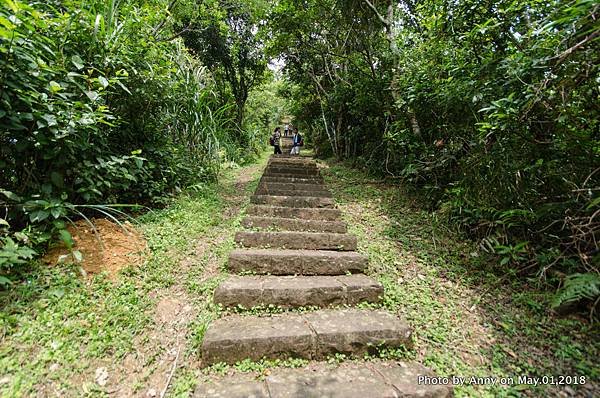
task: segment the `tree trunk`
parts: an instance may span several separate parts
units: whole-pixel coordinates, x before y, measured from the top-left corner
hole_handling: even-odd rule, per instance
[[[397,34],[395,26],[394,13],[394,8],[396,4],[395,0],[390,0],[387,7],[387,14],[385,18],[380,14],[375,6],[368,0],[363,0],[375,14],[385,27],[386,35],[394,61],[393,64],[393,78],[390,86],[393,98],[396,104],[402,98],[396,86],[396,77],[399,67],[400,56],[397,44]],[[421,131],[416,114],[411,105],[407,105],[407,113],[409,118],[412,131],[415,136],[420,137],[421,135]]]

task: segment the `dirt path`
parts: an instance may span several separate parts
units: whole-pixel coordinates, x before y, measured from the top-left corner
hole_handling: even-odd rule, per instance
[[[114,365],[102,360],[90,365],[97,382],[102,383],[103,376],[107,381],[104,391],[112,395],[122,397],[161,397],[181,374],[193,374],[197,369],[197,357],[194,353],[194,328],[198,326],[195,321],[210,312],[212,299],[206,295],[196,295],[191,286],[202,286],[220,277],[223,260],[219,254],[222,247],[227,245],[232,239],[234,232],[231,225],[248,199],[247,187],[256,179],[257,174],[263,166],[259,164],[239,169],[222,179],[219,191],[222,201],[222,209],[223,222],[213,225],[200,236],[195,237],[189,245],[190,249],[183,255],[175,252],[168,254],[178,258],[178,267],[169,275],[172,279],[169,287],[157,288],[149,292],[149,296],[156,301],[156,307],[148,311],[151,321],[144,331],[135,338],[132,350],[121,361]]]

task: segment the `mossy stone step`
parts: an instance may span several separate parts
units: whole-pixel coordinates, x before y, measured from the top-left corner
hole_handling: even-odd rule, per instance
[[[344,363],[336,367],[326,363],[311,364],[303,368],[275,368],[264,378],[258,378],[254,375],[243,373],[229,374],[224,376],[201,380],[193,396],[195,398],[319,398],[323,397],[332,398],[448,398],[453,395],[452,386],[448,385],[419,383],[419,379],[425,377],[432,378],[436,376],[431,370],[419,364],[412,362],[388,361],[378,361],[376,362],[362,362]]]
[[[361,274],[353,275],[327,276],[232,276],[225,281],[214,291],[214,302],[227,307],[234,307],[241,306],[247,308],[263,305],[273,305],[288,308],[312,306],[323,307],[334,305],[355,305],[362,302],[379,303],[383,294],[383,287],[376,281],[371,278]]]
[[[292,231],[315,232],[322,232],[343,233],[347,233],[347,227],[345,223],[340,221],[307,220],[290,218],[270,217],[256,217],[250,216],[242,219],[241,224],[246,228],[254,228],[271,229],[279,231]]]
[[[309,172],[306,170],[298,169],[280,168],[276,168],[270,167],[264,171],[263,175],[267,176],[284,177],[293,176],[291,177],[310,178],[322,178],[318,171],[314,172]]]
[[[317,166],[317,162],[313,158],[300,156],[282,157],[275,157],[273,156],[269,159],[267,164],[297,164],[302,165]]]
[[[335,208],[335,202],[332,198],[324,197],[296,196],[283,196],[261,195],[253,195],[251,198],[251,204],[271,205],[281,207],[306,208]]]
[[[255,195],[279,196],[298,197],[311,197],[332,198],[333,196],[331,192],[324,190],[319,191],[317,190],[306,191],[298,190],[283,190],[264,188],[259,186],[255,192]]]
[[[322,177],[310,178],[306,177],[286,176],[267,176],[263,175],[260,180],[260,184],[267,183],[290,183],[294,184],[299,183],[315,185],[320,185],[325,187],[324,182]]]
[[[243,232],[236,232],[235,238],[235,242],[243,247],[254,248],[270,248],[293,249],[316,250],[328,250],[351,251],[356,250],[357,244],[357,240],[356,236],[349,234],[327,233],[301,232],[290,231],[278,232]]]
[[[339,209],[325,208],[298,208],[263,205],[251,205],[246,208],[246,213],[252,216],[273,217],[292,218],[314,220],[336,221],[341,219],[341,212]]]
[[[279,159],[275,159],[271,158],[267,163],[268,166],[276,166],[280,165],[285,167],[289,166],[298,167],[302,167],[317,168],[319,167],[314,160],[302,159],[293,158]]]
[[[349,273],[359,273],[364,272],[368,265],[368,257],[355,252],[346,252],[310,250],[287,250],[265,249],[236,249],[230,253],[228,264],[229,271],[234,273],[251,272],[258,274],[287,275],[341,275]]]
[[[289,183],[281,182],[261,181],[259,184],[258,189],[272,190],[291,191],[305,191],[330,192],[324,184],[312,183],[305,183],[295,182]]]
[[[264,358],[269,359],[285,359],[292,357],[311,359],[323,359],[330,355],[338,353],[349,355],[362,355],[376,352],[378,348],[399,348],[411,345],[411,330],[405,322],[394,315],[383,310],[368,310],[354,309],[332,310],[326,309],[304,314],[290,313],[268,316],[243,316],[233,315],[214,321],[205,333],[202,348],[202,358],[204,366],[220,362],[233,363],[246,359],[257,360]]]
[[[292,159],[285,161],[270,161],[267,165],[266,170],[272,167],[279,168],[303,168],[311,170],[319,170],[319,166],[313,162],[299,161],[294,161]]]

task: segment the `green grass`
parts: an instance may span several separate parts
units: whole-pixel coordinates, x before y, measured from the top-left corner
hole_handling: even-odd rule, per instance
[[[405,318],[414,329],[415,347],[406,355],[434,369],[440,376],[511,376],[578,375],[587,377],[587,388],[598,392],[600,343],[598,326],[590,324],[583,317],[557,318],[548,311],[551,293],[543,290],[537,281],[505,274],[497,259],[485,255],[474,243],[463,239],[437,218],[436,214],[423,210],[416,199],[400,187],[384,184],[340,163],[331,163],[325,177],[349,225],[350,231],[359,237],[359,250],[370,257],[369,272],[385,286],[383,306]],[[462,386],[455,389],[456,396],[520,396],[525,389],[531,394],[544,395],[551,389],[556,392],[557,387],[515,385],[511,386]]]
[[[207,325],[221,310],[212,303],[212,293],[223,274],[222,268],[201,284],[198,279],[211,255],[224,264],[226,255],[233,246],[233,235],[239,224],[240,216],[224,217],[225,211],[234,204],[230,198],[234,194],[246,196],[256,185],[257,174],[253,176],[254,181],[246,187],[247,192],[239,192],[234,180],[238,174],[248,172],[249,168],[226,170],[219,183],[203,186],[181,196],[165,209],[151,212],[139,218],[139,226],[148,242],[150,254],[144,265],[138,268],[129,267],[114,283],[101,274],[89,280],[83,278],[77,266],[46,267],[40,263],[34,263],[22,282],[0,295],[0,329],[2,339],[0,349],[0,396],[7,397],[59,394],[69,396],[107,396],[108,390],[94,383],[94,370],[102,364],[120,364],[134,348],[136,338],[147,344],[146,335],[152,321],[152,312],[158,302],[150,292],[163,291],[176,284],[183,286],[193,299],[193,304],[198,315],[190,327],[182,358],[195,358]],[[175,396],[184,395],[195,386],[195,374],[187,368],[177,370],[169,391]],[[212,244],[201,258],[187,270],[181,272],[180,263],[185,257],[193,257],[198,238],[209,241],[215,236],[223,236],[222,240]],[[153,353],[155,359],[162,351],[158,346]],[[148,367],[154,360],[151,356],[148,360]]]
[[[236,184],[236,176],[249,172],[249,168],[227,170],[218,184],[202,187],[180,197],[165,209],[146,214],[138,220],[150,247],[150,255],[143,267],[126,269],[118,281],[113,282],[101,275],[86,281],[75,266],[46,267],[35,263],[22,283],[0,297],[0,325],[2,336],[0,351],[0,396],[54,395],[57,391],[66,396],[109,396],[109,390],[94,383],[94,371],[99,366],[118,366],[140,344],[149,349],[144,369],[153,369],[166,348],[158,346],[146,337],[153,325],[152,313],[157,303],[156,292],[167,292],[174,287],[183,290],[196,315],[187,327],[178,363],[167,396],[188,396],[200,379],[235,372],[251,372],[260,377],[276,367],[303,367],[308,361],[294,359],[273,361],[243,361],[235,365],[216,364],[202,371],[198,366],[203,335],[212,319],[232,313],[256,315],[291,311],[275,307],[224,310],[212,302],[213,289],[226,277],[224,266],[246,204],[259,176],[255,169],[243,191]],[[600,372],[597,359],[600,353],[598,328],[577,317],[556,318],[547,311],[550,296],[536,281],[504,275],[496,260],[480,252],[474,243],[463,239],[430,213],[421,208],[418,201],[400,188],[380,183],[342,164],[332,164],[325,175],[352,233],[359,236],[359,250],[370,257],[369,272],[385,286],[383,307],[404,317],[414,329],[414,347],[408,350],[384,350],[361,358],[338,355],[325,360],[333,366],[341,362],[386,359],[410,359],[423,363],[442,376],[505,376],[582,375],[595,382],[583,387],[596,389]],[[520,396],[525,389],[529,395],[546,395],[549,387],[464,385],[456,388],[456,396]],[[145,395],[145,378],[136,382],[136,394]],[[192,261],[188,267],[181,266],[183,260]],[[292,311],[310,311],[314,308],[303,308]]]

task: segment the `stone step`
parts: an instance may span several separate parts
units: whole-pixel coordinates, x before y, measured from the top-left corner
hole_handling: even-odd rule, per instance
[[[312,160],[308,161],[303,159],[289,158],[284,159],[272,159],[267,162],[268,167],[269,166],[294,167],[304,167],[313,169],[317,169],[318,167],[316,162]]]
[[[319,169],[313,169],[302,167],[280,166],[282,167],[273,166],[269,166],[265,169],[264,174],[296,174],[301,176],[303,175],[311,177],[319,175]]]
[[[429,369],[419,364],[412,362],[388,361],[373,361],[369,362],[347,362],[334,367],[326,363],[315,363],[302,368],[272,368],[266,377],[257,378],[254,374],[237,373],[200,380],[193,396],[195,398],[318,398],[322,397],[331,398],[447,398],[453,397],[453,390],[451,385],[423,383],[421,379],[428,378],[432,379],[437,376]]]
[[[254,248],[272,248],[293,249],[316,250],[328,250],[351,251],[356,250],[357,244],[357,240],[356,236],[349,234],[323,233],[303,232],[242,232],[236,232],[235,238],[235,242],[245,247]]]
[[[338,221],[341,217],[341,212],[339,209],[321,208],[301,208],[281,207],[277,207],[265,205],[251,205],[246,208],[246,214],[253,216],[267,216],[272,217],[293,218],[315,220]]]
[[[324,190],[319,191],[315,190],[310,191],[294,190],[286,190],[270,189],[259,186],[255,192],[255,195],[281,196],[296,197],[311,197],[332,198],[333,196],[331,192]]]
[[[298,173],[292,170],[284,171],[277,171],[273,172],[269,170],[265,170],[262,177],[288,178],[303,179],[309,179],[308,183],[318,183],[316,184],[325,183],[323,178],[319,173],[314,174]]]
[[[322,177],[313,178],[309,178],[288,176],[267,176],[263,175],[260,180],[260,183],[290,183],[294,184],[298,183],[316,185],[320,185],[325,187]]]
[[[318,170],[318,165],[314,162],[301,161],[297,161],[293,158],[288,158],[284,160],[269,161],[267,164],[267,168],[271,167],[282,168],[290,167],[295,168],[304,167],[313,170]]]
[[[235,249],[230,254],[228,262],[228,268],[231,273],[252,272],[258,274],[287,275],[343,275],[349,273],[359,273],[364,272],[368,265],[368,258],[361,254],[354,252],[320,251],[316,250],[285,250],[263,249]]]
[[[382,310],[367,310],[355,309],[329,310],[303,314],[291,313],[268,316],[231,316],[214,321],[205,333],[202,348],[203,366],[221,362],[233,363],[246,359],[255,360],[266,359],[287,359],[291,357],[310,359],[323,359],[330,355],[338,353],[361,356],[367,353],[375,353],[378,348],[400,348],[411,344],[411,331],[406,323],[394,315]]]
[[[279,163],[284,164],[295,164],[306,165],[317,166],[317,162],[313,158],[301,156],[285,157],[272,157],[268,160],[267,164],[275,164]]]
[[[272,168],[280,168],[291,169],[306,170],[314,172],[318,172],[319,170],[317,163],[301,162],[290,162],[272,161],[267,163],[267,169]]]
[[[307,173],[300,171],[299,173],[295,170],[288,170],[284,168],[267,168],[263,173],[263,175],[270,176],[281,177],[281,176],[285,177],[289,176],[299,178],[310,178],[323,179],[319,173]]]
[[[339,221],[305,220],[301,219],[270,217],[245,217],[240,223],[246,228],[257,228],[272,229],[280,231],[293,231],[316,232],[346,233],[347,231],[346,223]]]
[[[280,182],[262,181],[259,185],[260,189],[272,190],[293,191],[318,191],[316,192],[324,191],[329,192],[324,184],[306,183],[286,183]]]
[[[214,291],[214,302],[227,307],[234,307],[241,306],[247,308],[263,305],[272,305],[287,308],[303,307],[310,306],[325,307],[335,305],[354,305],[364,302],[379,303],[383,294],[383,288],[378,282],[363,274],[327,276],[232,276],[225,281]]]
[[[251,203],[262,205],[269,205],[281,207],[304,208],[335,208],[335,202],[332,198],[322,197],[313,197],[291,196],[281,196],[259,195],[253,195],[251,198]]]
[[[291,156],[287,155],[289,154],[285,154],[277,155],[274,154],[270,156],[270,159],[278,159],[276,160],[283,159],[294,159],[309,160],[314,161],[314,158],[310,155],[303,154]]]

